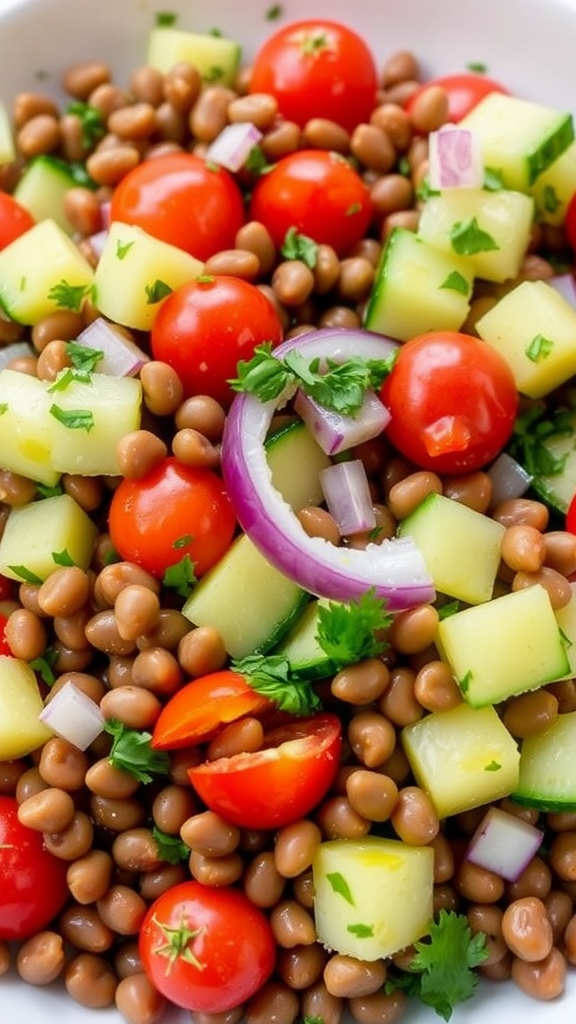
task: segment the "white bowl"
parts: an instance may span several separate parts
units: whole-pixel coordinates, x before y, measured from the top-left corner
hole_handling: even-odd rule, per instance
[[[58,95],[60,73],[76,61],[104,58],[114,69],[119,84],[125,83],[131,68],[144,62],[146,38],[159,10],[175,12],[179,26],[202,32],[217,27],[242,43],[248,60],[258,44],[280,24],[306,17],[322,16],[347,22],[366,37],[380,63],[397,49],[410,49],[418,55],[425,76],[465,70],[472,63],[482,63],[489,74],[523,97],[567,109],[576,108],[576,62],[573,55],[576,36],[576,0],[312,0],[284,0],[278,21],[267,20],[268,0],[210,0],[206,4],[175,0],[0,0],[0,99],[8,103],[17,91],[38,88]],[[486,1024],[508,1020],[514,1024],[571,1024],[576,1018],[576,977],[571,977],[564,996],[549,1004],[534,1002],[510,984],[481,984],[478,995],[455,1010],[451,1024]],[[0,1023],[7,1024],[22,1020],[29,1024],[43,1024],[48,1019],[58,1019],[61,1024],[124,1024],[116,1011],[86,1011],[67,997],[57,983],[43,990],[28,986],[11,974],[0,979]],[[409,1024],[431,1024],[439,1019],[432,1011],[414,1004],[403,1019]],[[163,1024],[183,1024],[191,1019],[188,1013],[175,1010],[164,1017]]]

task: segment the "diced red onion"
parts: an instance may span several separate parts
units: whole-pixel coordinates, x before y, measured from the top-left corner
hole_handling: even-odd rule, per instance
[[[448,124],[429,134],[429,165],[428,176],[431,189],[440,190],[455,188],[482,188],[484,181],[484,170],[478,137],[472,130],[459,126]]]
[[[370,544],[363,550],[335,546],[322,538],[308,536],[291,508],[272,484],[264,443],[272,418],[283,397],[264,403],[253,395],[242,393],[235,397],[228,414],[222,444],[222,470],[227,488],[241,526],[264,555],[283,573],[311,593],[334,600],[347,601],[356,599],[373,588],[377,596],[386,601],[391,612],[434,600],[434,586],[421,553],[411,538],[394,538],[379,545]],[[368,359],[387,359],[398,345],[387,337],[358,329],[331,328],[306,333],[289,340],[273,351],[280,359],[296,347],[309,360],[329,358],[340,363],[353,355]]]
[[[374,529],[376,522],[367,475],[362,460],[355,459],[330,466],[320,472],[320,482],[328,510],[337,523],[341,536],[348,536]]]
[[[99,261],[109,236],[109,232],[108,228],[104,228],[88,237],[87,240],[94,254]]]
[[[490,807],[470,841],[466,854],[468,861],[495,873],[507,880],[513,882],[517,879],[536,854],[541,845],[544,833],[518,817],[496,807]]]
[[[69,680],[46,704],[39,716],[40,720],[56,734],[81,750],[85,750],[103,732],[105,721],[104,716],[98,704]]]
[[[261,131],[251,122],[236,122],[226,126],[208,147],[205,156],[206,161],[215,163],[232,172],[237,172],[246,162],[252,149],[259,143],[263,136]]]
[[[126,376],[135,376],[145,363],[149,361],[149,356],[132,341],[118,328],[103,318],[98,317],[87,326],[77,337],[77,343],[104,353],[103,359],[96,365],[97,372],[119,377]]]
[[[487,474],[491,480],[492,488],[490,503],[492,509],[504,500],[520,498],[530,487],[532,476],[511,456],[503,451],[490,466],[487,470]]]
[[[111,221],[111,201],[106,201],[101,204],[100,208],[102,224],[104,228],[109,228]]]
[[[549,279],[547,283],[552,287],[569,303],[572,308],[576,309],[576,280],[571,272],[555,275]]]
[[[5,369],[13,360],[37,355],[32,345],[25,341],[16,341],[0,347],[0,370]]]
[[[294,408],[325,453],[329,455],[335,455],[380,435],[391,419],[389,411],[371,389],[365,393],[363,405],[355,415],[344,415],[320,405],[317,401],[301,390],[295,395]]]

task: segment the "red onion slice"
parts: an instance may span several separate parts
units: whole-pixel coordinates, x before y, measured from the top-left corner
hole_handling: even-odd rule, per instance
[[[226,126],[208,147],[205,156],[206,161],[218,164],[231,172],[237,172],[246,163],[251,151],[263,137],[263,133],[251,122],[236,122]]]
[[[329,455],[334,455],[349,449],[381,434],[390,421],[390,413],[372,390],[366,392],[363,405],[354,416],[347,416],[322,406],[314,399],[300,390],[295,397],[294,406],[295,410],[307,426],[324,452]]]
[[[561,274],[557,274],[550,278],[547,283],[557,291],[570,305],[574,309],[576,309],[576,281],[572,272],[569,272]]]
[[[494,508],[503,501],[521,497],[529,488],[532,481],[532,477],[525,468],[506,452],[502,452],[486,471],[491,481],[492,487],[490,502],[490,507]]]
[[[472,130],[462,127],[449,124],[429,134],[429,184],[432,190],[441,190],[453,188],[482,188],[484,181],[484,170],[478,138]]]
[[[135,376],[145,363],[149,361],[149,356],[124,334],[121,329],[110,323],[102,317],[98,317],[87,326],[77,337],[77,344],[103,352],[103,357],[97,366],[98,372],[118,377],[127,376]]]
[[[334,464],[321,471],[320,482],[328,510],[337,523],[341,536],[347,536],[374,529],[376,522],[368,480],[363,463],[358,459]]]
[[[492,807],[487,812],[470,841],[466,855],[466,859],[475,864],[499,875],[506,880],[513,882],[520,876],[540,848],[544,833],[521,819],[496,807]]]
[[[334,600],[345,601],[356,599],[372,588],[378,597],[387,601],[390,611],[405,609],[435,599],[434,586],[421,553],[411,538],[397,538],[368,546],[363,550],[335,546],[321,538],[308,536],[293,511],[271,483],[271,474],[265,454],[264,443],[271,420],[281,399],[263,403],[251,394],[243,393],[235,397],[228,414],[222,444],[222,473],[240,524],[253,542],[280,571],[311,593]],[[308,359],[343,361],[353,355],[368,359],[387,359],[398,345],[390,339],[370,332],[335,328],[310,332],[291,339],[273,351],[279,359],[296,347]]]

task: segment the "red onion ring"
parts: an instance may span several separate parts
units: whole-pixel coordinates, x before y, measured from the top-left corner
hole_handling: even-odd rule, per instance
[[[394,538],[379,545],[371,544],[364,550],[337,547],[321,538],[308,536],[291,508],[272,485],[264,444],[269,425],[282,398],[264,403],[253,395],[241,393],[235,397],[228,414],[222,444],[222,474],[240,524],[255,545],[280,571],[311,593],[336,601],[351,601],[373,589],[378,597],[386,600],[389,611],[399,611],[435,599],[434,586],[421,554],[411,538]],[[273,354],[280,358],[296,347],[308,360],[329,358],[341,362],[354,355],[367,359],[386,359],[397,347],[397,343],[384,336],[365,331],[334,328],[315,331],[301,335],[277,347]]]

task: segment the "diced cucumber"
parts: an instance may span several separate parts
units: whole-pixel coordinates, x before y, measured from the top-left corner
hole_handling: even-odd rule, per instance
[[[474,273],[468,263],[454,254],[443,252],[429,245],[424,239],[408,229],[394,227],[384,248],[366,310],[364,326],[369,330],[388,335],[400,341],[434,329],[459,330],[468,315]]]
[[[0,543],[0,573],[16,581],[41,582],[48,578],[60,564],[74,564],[85,570],[90,564],[98,531],[97,526],[78,504],[67,493],[11,508]]]
[[[458,502],[439,494],[434,493],[427,496],[408,517],[399,524],[399,536],[412,536],[424,558],[437,590],[444,594],[473,605],[490,600],[501,558],[501,545],[505,530],[502,524]]]
[[[16,149],[12,129],[8,112],[4,104],[0,101],[0,165],[12,163],[16,160]]]
[[[527,588],[505,594],[486,603],[467,608],[443,619],[439,624],[438,633],[443,655],[451,667],[466,701],[475,708],[502,702],[514,695],[533,690],[547,683],[564,677],[570,670],[564,642],[546,589],[538,583]]]
[[[34,325],[50,314],[63,308],[80,308],[81,302],[91,291],[94,280],[93,269],[78,248],[61,227],[51,218],[38,223],[0,251],[0,306],[13,321],[28,325]]]
[[[570,679],[576,677],[576,583],[572,582],[570,585],[572,595],[568,603],[561,608],[557,609],[555,613],[557,622],[561,630],[565,640],[567,657],[569,664],[569,670],[567,675]]]
[[[25,169],[14,190],[14,196],[32,215],[37,222],[48,218],[52,219],[68,234],[73,234],[74,229],[65,212],[64,201],[67,192],[77,184],[69,166],[63,161],[48,155],[41,155],[32,160]]]
[[[402,744],[418,784],[427,791],[440,818],[456,814],[508,796],[517,789],[518,779],[519,751],[516,743],[491,705],[477,710],[464,704],[448,711],[433,712],[402,729]]]
[[[330,950],[365,961],[374,961],[389,956],[419,940],[429,929],[432,918],[434,855],[431,847],[408,845],[398,840],[367,836],[361,840],[341,839],[320,843],[313,860],[314,912],[318,941]]]
[[[538,446],[534,457],[535,467],[531,463],[530,471],[532,476],[531,489],[549,505],[560,513],[565,514],[576,491],[576,410],[560,410],[552,419],[553,426],[549,434],[538,434],[537,426],[532,432],[532,442]],[[522,463],[522,458],[516,454],[517,459]]]
[[[271,434],[266,441],[266,455],[272,475],[272,483],[292,508],[297,511],[307,506],[313,506],[323,503],[323,494],[319,479],[321,471],[331,464],[330,458],[325,454],[303,422],[297,418],[284,424]]]
[[[530,193],[535,200],[537,218],[540,222],[554,226],[559,226],[563,224],[569,203],[576,192],[576,142],[572,142],[568,148],[538,177],[530,189]]]
[[[469,128],[474,131],[479,140],[484,166],[498,174],[507,188],[527,192],[537,179],[568,147],[574,139],[574,128],[571,114],[551,108],[514,96],[496,93],[491,93],[475,106],[461,122],[461,126]]]
[[[229,86],[233,85],[240,64],[241,48],[239,43],[219,35],[200,34],[167,26],[158,26],[150,30],[146,64],[166,74],[176,63],[187,62],[195,66],[206,83]]]
[[[0,467],[51,487],[57,483],[60,474],[53,468],[50,437],[47,430],[50,400],[45,383],[36,377],[10,369],[2,369],[0,373]]]
[[[539,398],[548,394],[576,373],[576,311],[558,291],[545,281],[523,281],[498,300],[492,308],[475,322],[478,335],[499,352],[510,366],[518,391],[531,398]]]
[[[138,227],[114,221],[111,226],[96,269],[94,279],[96,304],[100,312],[111,321],[139,330],[149,330],[164,299],[179,286],[198,277],[202,272],[204,264],[183,250],[150,235]]]
[[[183,606],[182,612],[195,626],[211,626],[219,632],[228,653],[232,658],[239,659],[250,654],[267,652],[278,643],[302,612],[308,596],[301,588],[281,574],[260,552],[245,534],[237,538],[219,562],[200,580]]]
[[[53,735],[53,731],[40,721],[39,716],[43,708],[43,703],[34,671],[26,661],[6,656],[0,656],[0,761],[8,761],[24,757],[41,746]]]
[[[317,638],[318,630],[318,612],[321,605],[330,603],[323,599],[312,599],[281,643],[272,651],[276,655],[284,655],[290,663],[291,669],[295,672],[301,672],[314,679],[326,678],[334,673],[334,666],[332,661],[320,644]]]
[[[479,189],[455,189],[430,197],[424,205],[420,218],[418,232],[430,245],[452,255],[460,256],[475,276],[495,282],[502,282],[517,276],[530,241],[534,210],[534,199],[518,191],[502,190],[492,192]]]
[[[576,747],[576,711],[560,714],[555,721],[545,732],[524,738],[521,745],[519,781],[511,796],[515,802],[547,812],[576,812],[576,761],[574,754]]]

